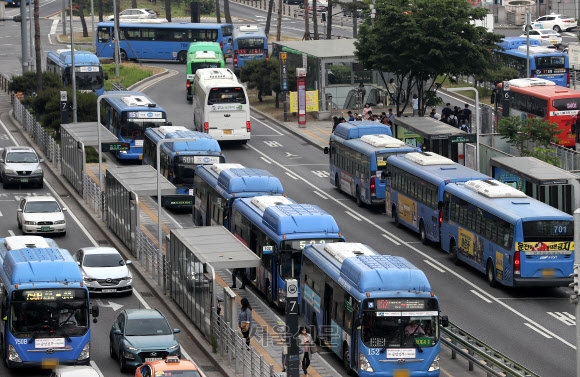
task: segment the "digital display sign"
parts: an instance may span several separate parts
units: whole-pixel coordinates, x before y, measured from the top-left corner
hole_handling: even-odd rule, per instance
[[[426,310],[426,301],[422,299],[377,299],[375,306],[376,310]]]
[[[87,292],[83,289],[47,289],[45,290],[22,290],[13,292],[13,301],[59,301],[72,300],[87,299]]]
[[[304,240],[299,240],[285,241],[284,244],[283,249],[302,250],[308,245],[315,244],[321,244],[339,242],[343,242],[342,239],[302,239]]]

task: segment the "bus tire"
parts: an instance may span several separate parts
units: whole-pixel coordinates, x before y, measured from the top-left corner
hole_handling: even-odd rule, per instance
[[[399,222],[397,209],[395,205],[393,205],[392,212],[393,215],[392,215],[394,222],[395,227],[400,228],[400,222]]]
[[[456,245],[455,240],[451,240],[450,247],[450,249],[452,257],[454,264],[458,266],[461,265],[461,262],[458,257],[458,249]]]
[[[335,177],[335,185],[337,188],[340,194],[341,191],[342,192],[341,188],[341,184],[340,179],[338,174],[336,174]]]
[[[429,241],[426,234],[424,223],[425,222],[421,219],[420,221],[419,230],[420,239],[422,244],[424,245],[428,245],[429,243]]]
[[[493,265],[491,258],[487,263],[486,268],[486,275],[489,286],[493,288],[494,287],[496,286],[495,273]]]
[[[364,204],[360,196],[360,189],[357,185],[356,190],[356,203],[358,207],[363,207]]]
[[[352,370],[350,366],[350,354],[349,350],[348,345],[345,341],[343,344],[343,364],[345,368],[347,375],[351,375]]]
[[[127,61],[128,59],[128,58],[127,54],[125,50],[121,49],[120,52],[119,56],[121,61]]]
[[[187,60],[187,52],[185,51],[180,51],[178,54],[177,58],[178,62],[182,64],[186,64]]]

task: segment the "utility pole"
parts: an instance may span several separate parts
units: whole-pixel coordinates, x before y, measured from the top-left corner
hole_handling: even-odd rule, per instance
[[[580,209],[576,209],[574,212],[574,249],[574,264],[572,278],[573,276],[573,283],[569,284],[573,292],[570,298],[570,302],[574,304],[575,308],[575,314],[577,319],[580,318],[579,291],[579,282],[580,254],[577,248],[580,243]],[[580,377],[580,349],[576,349],[576,376]],[[576,345],[580,340],[580,327],[576,325]]]
[[[62,30],[62,34],[65,35],[67,34],[66,29],[66,0],[62,0],[62,9],[61,16]]]
[[[23,74],[28,71],[29,63],[28,49],[27,42],[28,38],[27,33],[27,27],[26,4],[26,0],[21,0],[20,4],[21,24],[21,36],[22,64],[22,70]]]
[[[71,69],[72,83],[72,94],[73,98],[72,101],[73,119],[73,123],[77,123],[77,108],[76,85],[76,74],[75,57],[74,38],[73,19],[72,4],[72,0],[70,0],[70,31],[71,39],[70,37],[71,43],[71,61],[72,65]]]

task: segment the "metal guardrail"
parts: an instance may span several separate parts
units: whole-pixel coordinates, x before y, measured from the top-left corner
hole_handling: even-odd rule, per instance
[[[540,376],[479,340],[464,330],[455,325],[450,322],[448,328],[442,328],[442,334],[441,338],[442,344],[448,347],[452,350],[452,359],[455,359],[457,354],[468,360],[469,364],[469,371],[472,371],[474,366],[476,366],[487,372],[488,377],[540,377]]]
[[[500,377],[541,377],[533,372],[479,340],[464,330],[450,323],[448,328],[442,328],[441,343],[452,350],[452,359],[455,359],[457,354],[468,360],[470,372],[476,366],[485,371],[489,376]],[[215,340],[217,344],[217,351],[221,354],[222,358],[226,357],[229,364],[235,363],[236,373],[246,376],[273,377],[280,376],[274,370],[273,366],[265,362],[263,356],[259,355],[253,348],[246,350],[245,343],[237,330],[229,327],[230,324],[225,322],[223,316],[219,316],[214,312],[215,323],[213,324]],[[52,138],[34,137],[43,133],[41,125],[35,121],[26,108],[12,94],[14,116],[33,138],[36,143],[43,151],[54,157],[53,163],[60,169],[60,147]],[[165,266],[159,266],[157,261],[154,257],[158,246],[138,228],[139,260],[149,274],[158,276],[159,269],[165,270]],[[84,199],[91,209],[98,214],[103,208],[101,202],[99,190],[86,190]],[[9,80],[5,75],[0,75],[0,89],[9,94]],[[52,146],[47,147],[46,142]],[[99,217],[103,218],[101,212]],[[156,279],[159,286],[160,281]]]

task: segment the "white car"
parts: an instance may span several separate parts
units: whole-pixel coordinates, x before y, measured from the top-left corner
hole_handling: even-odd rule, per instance
[[[88,365],[86,366],[76,365],[78,366],[59,366],[51,373],[50,377],[77,377],[81,376],[86,377],[100,377],[100,375],[93,367]]]
[[[130,19],[157,19],[157,13],[150,9],[140,8],[142,9],[127,9],[119,12],[119,20],[122,21]],[[114,21],[115,16],[113,15],[106,17],[110,21]]]
[[[559,47],[562,43],[562,39],[561,35],[557,32],[553,30],[549,29],[533,29],[528,31],[530,39],[534,39],[540,41],[541,46],[554,46]],[[519,36],[525,38],[526,38],[526,34]]]
[[[53,197],[48,195],[42,196],[27,196],[20,201],[17,211],[18,228],[21,229],[23,234],[33,233],[38,234],[53,233],[62,235],[66,235],[66,221],[64,213],[67,209],[61,206],[57,200]]]
[[[72,257],[77,261],[83,275],[84,281],[90,293],[132,293],[132,275],[127,266],[127,265],[133,263],[129,260],[125,261],[118,251],[114,248],[110,247],[86,247],[78,250]]]
[[[556,31],[556,32],[569,31],[577,27],[577,22],[575,18],[566,16],[565,15],[552,13],[552,14],[547,15],[540,17],[531,23],[531,25],[524,25],[523,30],[525,31],[529,29],[548,29]]]

